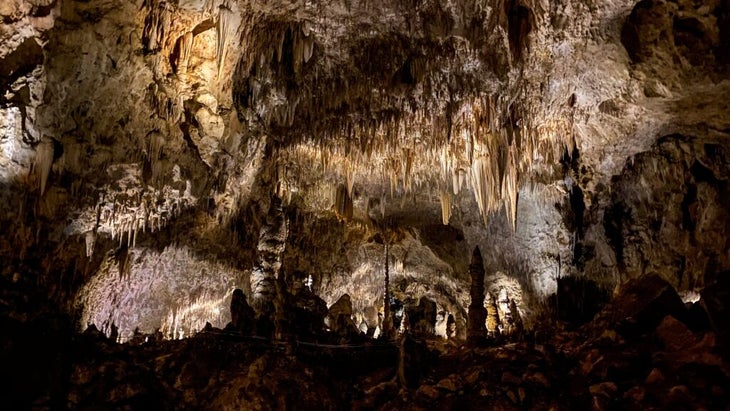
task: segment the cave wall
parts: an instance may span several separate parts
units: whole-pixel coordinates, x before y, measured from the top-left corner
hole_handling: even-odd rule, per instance
[[[714,281],[717,273],[727,270],[730,263],[727,234],[730,221],[728,187],[728,142],[723,139],[713,141],[677,135],[662,137],[653,150],[635,155],[612,184],[611,202],[605,217],[606,230],[616,253],[620,272],[628,278],[649,274],[658,274],[680,291],[697,290]]]
[[[211,261],[203,256],[198,256],[186,247],[169,246],[160,251],[143,248],[132,248],[120,253],[108,253],[96,274],[79,291],[76,301],[81,312],[81,329],[92,324],[109,336],[115,327],[120,342],[129,341],[136,332],[150,336],[159,331],[166,338],[182,338],[193,335],[202,329],[208,321],[214,327],[223,328],[230,320],[230,302],[233,289],[244,288],[248,281],[248,273],[236,269],[223,263]]]

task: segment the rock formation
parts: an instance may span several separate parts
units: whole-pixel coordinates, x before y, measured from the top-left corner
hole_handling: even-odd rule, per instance
[[[276,197],[272,197],[269,210],[260,232],[257,250],[257,264],[254,268],[251,275],[252,305],[256,311],[258,316],[265,316],[272,317],[274,312],[275,299],[280,298],[276,283],[279,277],[281,266],[281,261],[287,235],[287,226],[282,209],[281,201]]]
[[[417,338],[426,338],[435,334],[435,327],[437,316],[437,308],[436,303],[423,296],[419,301],[417,305],[410,305],[406,307],[406,318],[408,322],[408,332]]]
[[[331,330],[344,337],[348,337],[359,334],[359,330],[357,326],[353,321],[352,317],[353,313],[351,300],[349,294],[343,294],[329,309],[328,315],[326,319],[326,323]]]
[[[449,313],[448,317],[447,318],[447,327],[446,334],[447,338],[452,339],[456,337],[456,324],[453,315]]]
[[[232,295],[230,308],[231,314],[231,325],[234,330],[246,334],[251,334],[255,328],[255,314],[253,309],[247,303],[245,295],[241,289],[235,289]]]
[[[478,341],[486,336],[486,331],[485,324],[487,317],[487,311],[484,306],[484,301],[485,297],[484,290],[484,268],[481,254],[477,246],[473,251],[471,263],[469,267],[469,273],[471,277],[470,297],[470,301],[468,319],[468,330],[467,338],[471,341]]]
[[[491,293],[487,293],[486,299],[485,303],[487,312],[486,323],[486,328],[489,336],[492,337],[498,336],[500,333],[500,322],[498,310],[494,297],[492,297]]]
[[[345,1],[219,0],[0,0],[0,311],[2,362],[14,373],[0,383],[2,397],[20,409],[237,408],[407,409],[412,408],[727,409],[727,363],[717,354],[727,347],[727,279],[730,268],[730,2],[726,0],[484,0]],[[398,376],[395,318],[404,303],[420,302],[409,329],[428,336],[422,348],[439,349],[442,362],[415,353]],[[249,324],[240,296],[249,296],[258,335],[277,337],[269,342],[222,332],[225,324]],[[491,347],[461,345],[500,332]],[[374,337],[378,328],[386,338],[361,337],[353,318]],[[92,323],[107,339],[80,334]],[[435,336],[431,336],[431,313],[442,313]],[[321,325],[329,304],[333,315],[329,332]],[[292,289],[303,278],[311,279],[308,291]],[[282,355],[277,344],[298,338]]]

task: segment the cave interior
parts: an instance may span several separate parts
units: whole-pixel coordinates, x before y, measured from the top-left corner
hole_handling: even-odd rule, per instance
[[[1,0],[0,17],[0,348],[2,409],[37,410],[431,410],[558,410],[730,410],[730,0]]]

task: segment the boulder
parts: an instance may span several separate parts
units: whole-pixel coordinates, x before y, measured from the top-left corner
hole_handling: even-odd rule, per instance
[[[328,313],[326,302],[307,288],[302,288],[292,299],[294,317],[293,322],[294,332],[299,335],[314,335],[322,332],[324,328],[324,320]]]
[[[351,336],[359,334],[359,330],[351,317],[353,313],[351,300],[349,294],[343,294],[329,309],[329,311],[326,322],[330,329],[343,336]]]
[[[618,330],[624,337],[644,335],[654,330],[659,323],[668,315],[682,319],[686,318],[687,312],[683,303],[673,287],[666,281],[657,275],[646,275],[628,281],[622,285],[611,304],[601,315],[610,322],[619,324]]]
[[[716,333],[718,338],[718,342],[721,346],[728,347],[730,344],[730,270],[717,274],[717,280],[713,283],[705,287],[701,292],[701,298],[700,302],[707,313],[711,326]]]
[[[417,306],[407,306],[406,313],[409,328],[413,335],[421,338],[434,335],[435,331],[435,326],[437,314],[437,306],[435,302],[425,297],[421,297]]]
[[[688,329],[686,325],[671,316],[666,316],[659,325],[656,330],[655,333],[665,350],[670,351],[679,351],[690,347],[697,342],[697,337]]]
[[[233,329],[244,334],[251,334],[255,327],[255,314],[253,308],[249,306],[245,296],[241,289],[235,289],[231,299],[231,324]]]

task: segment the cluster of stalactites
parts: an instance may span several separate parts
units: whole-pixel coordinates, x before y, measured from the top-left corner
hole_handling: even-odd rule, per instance
[[[110,233],[112,240],[118,240],[121,245],[125,243],[129,246],[134,246],[140,233],[155,232],[166,226],[169,221],[173,220],[186,208],[193,202],[191,192],[190,182],[187,182],[185,192],[181,193],[166,187],[161,190],[151,190],[142,194],[141,201],[121,200],[116,200],[101,202],[97,205],[98,227]]]
[[[99,191],[99,198],[94,206],[83,210],[66,229],[67,234],[79,234],[85,236],[86,252],[88,258],[92,256],[95,244],[99,235],[105,235],[118,242],[120,246],[135,247],[139,236],[147,232],[153,233],[160,230],[197,202],[192,193],[192,182],[179,178],[179,167],[174,167],[172,179],[159,188],[145,185],[141,181],[141,171],[138,163],[109,166],[110,174],[124,173],[123,177],[117,180],[117,187],[107,187]]]
[[[165,42],[169,33],[168,32],[172,25],[173,14],[170,6],[167,2],[161,1],[149,1],[145,3],[150,9],[145,19],[143,28],[142,37],[144,47],[146,52],[156,52],[160,50],[165,46]]]
[[[301,96],[287,93],[285,84],[274,84],[274,77],[281,77],[281,73],[274,73],[272,67],[283,68],[285,59],[291,64],[294,78],[300,76],[302,69],[312,58],[315,48],[315,36],[313,32],[312,24],[306,21],[270,25],[266,30],[251,30],[245,38],[244,44],[246,66],[245,71],[250,77],[248,81],[248,94],[245,102],[248,107],[252,107],[257,116],[266,125],[276,125],[290,128],[293,124]]]
[[[445,124],[422,112],[397,120],[368,123],[322,138],[313,137],[308,141],[289,147],[280,158],[281,164],[307,164],[310,173],[292,173],[280,176],[290,188],[301,186],[314,169],[324,176],[335,176],[346,183],[350,194],[354,184],[377,181],[390,185],[390,197],[424,188],[438,193],[442,208],[442,222],[448,225],[455,197],[465,188],[471,188],[485,223],[490,215],[504,208],[512,229],[516,228],[518,194],[521,183],[532,171],[534,166],[557,163],[566,147],[570,149],[572,142],[572,125],[568,120],[552,119],[539,123],[527,120],[534,113],[521,113],[521,121],[507,126],[498,120],[505,111],[499,99],[487,97],[464,105],[447,131],[442,128]]]

